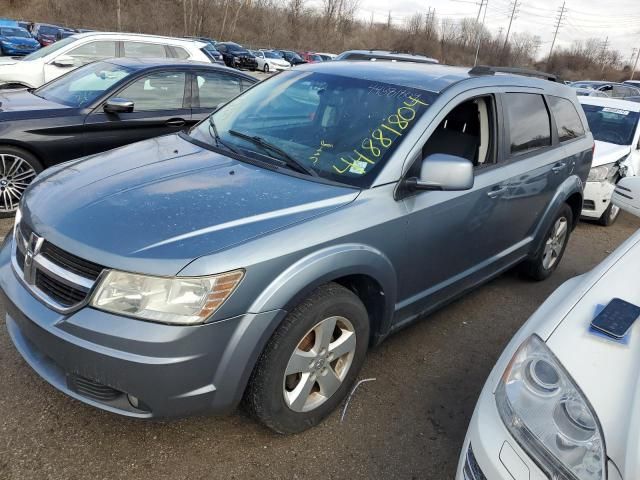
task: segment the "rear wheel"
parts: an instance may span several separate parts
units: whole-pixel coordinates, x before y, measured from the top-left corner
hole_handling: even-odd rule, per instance
[[[6,146],[0,146],[0,218],[6,218],[14,215],[20,201],[25,190],[43,169],[40,163],[33,155],[26,151],[16,147]]]
[[[265,63],[263,68],[263,72],[265,73],[269,73],[269,65],[266,63]]]
[[[348,393],[365,359],[369,338],[369,323],[366,309],[358,297],[351,291],[337,284],[331,283],[319,288],[288,315],[269,341],[255,368],[245,395],[245,404],[250,413],[262,423],[279,433],[297,433],[316,425],[335,409]]]
[[[620,211],[619,207],[610,202],[609,205],[597,222],[603,226],[611,226],[617,219],[619,215]]]
[[[560,262],[566,248],[570,235],[573,222],[573,214],[571,208],[565,203],[555,218],[550,228],[545,237],[543,245],[539,252],[535,257],[525,261],[522,265],[522,272],[531,279],[539,281],[548,278],[555,270]]]

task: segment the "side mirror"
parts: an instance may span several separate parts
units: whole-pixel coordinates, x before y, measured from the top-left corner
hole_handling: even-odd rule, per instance
[[[108,113],[116,113],[114,114],[123,113],[130,113],[134,111],[134,102],[121,98],[110,98],[104,105],[103,110]]]
[[[636,176],[625,177],[620,180],[616,186],[612,198],[612,202],[623,210],[628,212],[636,216],[640,217],[640,177]]]
[[[75,66],[75,62],[74,58],[71,57],[66,55],[62,55],[58,57],[51,63],[56,66],[64,68],[68,68],[73,67]]]
[[[472,162],[465,158],[444,154],[433,154],[423,159],[420,172],[420,178],[410,178],[405,181],[406,185],[409,190],[429,190],[452,191],[460,191],[472,189],[474,182],[474,175]]]

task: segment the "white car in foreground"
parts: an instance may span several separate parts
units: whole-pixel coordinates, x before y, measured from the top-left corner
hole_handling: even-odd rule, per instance
[[[272,51],[264,50],[259,50],[257,51],[251,51],[256,58],[258,65],[258,69],[266,73],[278,71],[287,70],[291,68],[291,64],[280,55]]]
[[[640,287],[638,281],[640,261],[640,229],[592,271],[568,281],[556,290],[522,327],[507,346],[490,374],[474,411],[463,447],[457,473],[457,480],[640,480],[640,336],[640,320],[636,321],[621,343],[591,332],[590,324],[598,311],[616,297],[640,306]],[[625,210],[640,216],[640,177],[621,179],[613,200]]]
[[[579,100],[582,105],[595,140],[595,148],[592,166],[584,190],[584,201],[581,217],[594,220],[605,226],[611,225],[616,219],[619,213],[619,208],[611,203],[611,196],[617,181],[622,177],[640,175],[640,103],[616,99],[587,96],[578,96]]]
[[[115,57],[150,58],[176,58],[207,62],[213,61],[205,51],[207,44],[196,40],[138,34],[98,32],[88,32],[67,37],[20,59],[6,57],[0,58],[0,88],[12,88],[21,87],[36,88],[64,74],[90,62]]]

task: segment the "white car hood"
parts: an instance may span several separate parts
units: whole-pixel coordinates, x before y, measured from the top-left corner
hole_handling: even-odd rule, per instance
[[[20,62],[19,60],[16,60],[11,57],[0,57],[0,68],[10,65],[14,65]]]
[[[640,306],[640,284],[637,280],[640,269],[640,231],[638,231],[594,270],[584,277],[584,281],[575,286],[571,293],[580,295],[577,301],[547,338],[547,344],[583,391],[595,410],[604,432],[607,455],[619,468],[627,480],[640,478],[640,407],[640,348],[640,320],[633,325],[628,343],[622,344],[589,333],[590,322],[594,317],[597,305],[605,305],[615,296]]]
[[[595,140],[595,148],[594,157],[592,163],[592,168],[595,167],[616,162],[630,153],[631,149],[630,145],[621,145]]]

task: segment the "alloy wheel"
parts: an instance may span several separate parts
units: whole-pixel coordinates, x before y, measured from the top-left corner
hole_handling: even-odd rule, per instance
[[[283,396],[288,407],[292,410],[298,412],[308,412],[318,407],[330,398],[339,388],[350,370],[356,348],[356,335],[355,330],[351,322],[342,316],[334,316],[325,319],[318,323],[306,333],[295,349],[290,358],[285,371],[283,382]]]
[[[558,260],[561,254],[567,237],[568,229],[568,220],[564,217],[560,217],[556,222],[545,244],[542,260],[543,266],[547,270],[553,267]]]
[[[7,213],[14,212],[17,208],[20,200],[25,190],[36,176],[37,172],[26,160],[16,155],[15,154],[0,154],[0,212]]]

